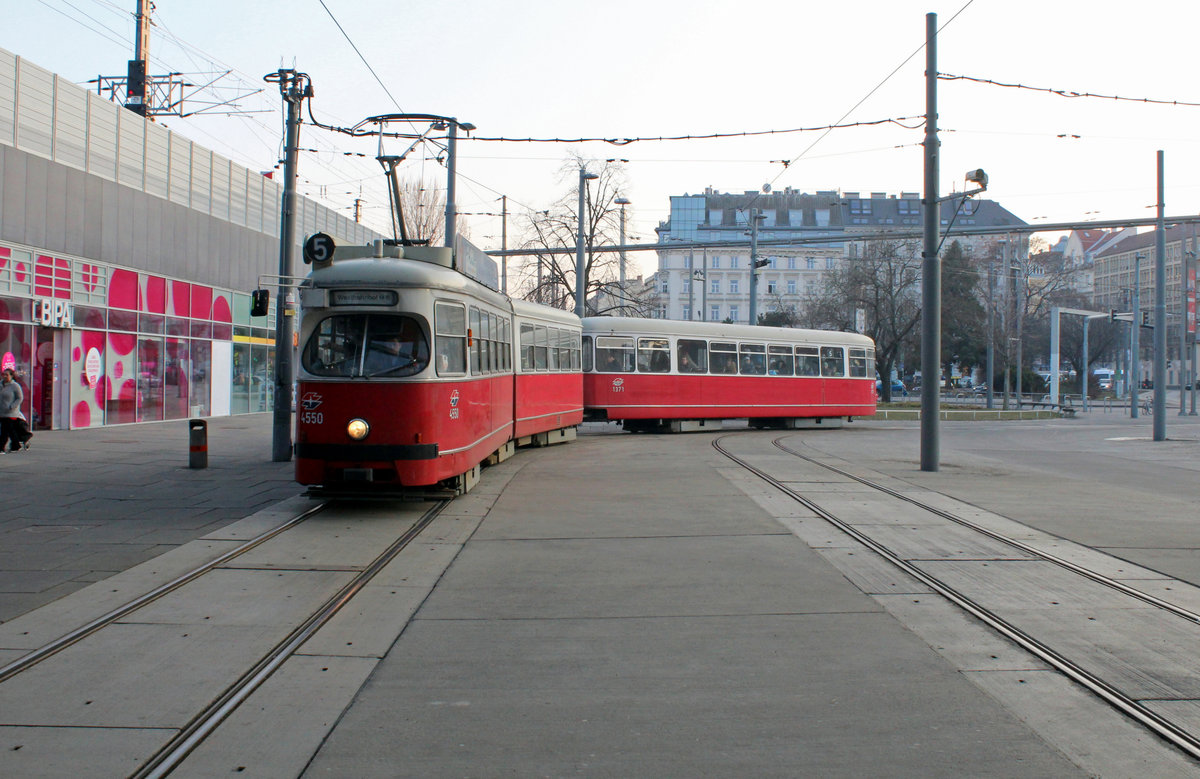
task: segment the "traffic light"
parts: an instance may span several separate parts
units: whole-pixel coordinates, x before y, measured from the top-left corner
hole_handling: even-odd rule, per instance
[[[1110,322],[1117,322],[1117,313],[1116,309],[1110,309]]]
[[[252,317],[262,317],[268,315],[270,292],[266,289],[257,289],[252,291],[251,298],[251,309],[250,313]]]
[[[764,267],[770,263],[769,259],[763,259],[754,261],[754,268],[756,269]]]
[[[1151,316],[1151,311],[1141,311],[1141,317],[1142,321],[1141,323],[1142,327],[1152,327]]]

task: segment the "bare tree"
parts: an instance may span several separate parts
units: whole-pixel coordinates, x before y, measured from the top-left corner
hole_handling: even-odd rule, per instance
[[[852,256],[826,275],[822,288],[807,298],[800,320],[807,327],[853,331],[859,308],[865,313],[865,334],[873,338],[876,346],[876,365],[881,376],[890,379],[892,369],[920,319],[920,283],[921,261],[919,244],[914,241],[889,240],[868,242],[852,247]],[[890,400],[890,380],[884,380],[881,389],[884,401]]]
[[[625,182],[624,171],[617,162],[590,161],[577,157],[565,161],[559,179],[572,185],[548,210],[530,210],[521,215],[519,223],[525,236],[521,248],[543,250],[517,270],[518,284],[525,298],[568,310],[574,309],[576,302],[576,248],[579,224],[578,214],[579,170],[584,167],[598,178],[587,185],[583,224],[585,249],[584,265],[585,315],[621,314],[626,315],[644,315],[651,303],[635,292],[621,291],[619,283],[619,254],[614,251],[596,251],[593,247],[618,245],[619,241],[619,222],[620,206],[615,204]]]

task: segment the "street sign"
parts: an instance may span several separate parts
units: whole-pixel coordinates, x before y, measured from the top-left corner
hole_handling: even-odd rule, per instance
[[[303,258],[306,264],[332,262],[336,246],[334,239],[327,234],[318,232],[310,236],[306,241],[303,247]]]

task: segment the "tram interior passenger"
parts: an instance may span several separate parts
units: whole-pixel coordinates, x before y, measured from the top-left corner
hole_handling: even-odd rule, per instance
[[[680,373],[707,373],[707,343],[703,341],[681,339],[678,343],[678,359],[677,368]]]

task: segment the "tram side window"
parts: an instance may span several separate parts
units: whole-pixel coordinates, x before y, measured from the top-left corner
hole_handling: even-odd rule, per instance
[[[708,353],[707,342],[703,340],[680,339],[677,343],[678,355],[677,369],[681,373],[706,373],[708,364]]]
[[[582,336],[582,363],[583,371],[590,372],[593,370],[592,350],[592,336]]]
[[[875,350],[870,348],[866,349],[867,361],[867,376],[876,376],[875,354]]]
[[[439,375],[449,375],[466,373],[466,365],[467,317],[464,305],[452,303],[435,303],[435,349],[437,357],[437,371]]]
[[[666,373],[670,371],[669,343],[666,338],[639,338],[638,343],[637,366],[639,372],[660,373]]]
[[[534,364],[534,326],[531,324],[522,323],[520,327],[520,344],[521,366],[522,371],[532,371]]]
[[[765,345],[761,344],[744,344],[739,344],[740,360],[740,374],[745,375],[766,375]]]
[[[607,336],[596,336],[596,368],[598,372],[609,373],[632,372],[634,364],[634,338]]]
[[[797,346],[795,350],[796,354],[796,375],[801,376],[810,376],[815,377],[820,375],[819,349],[814,346]]]
[[[512,323],[510,319],[506,318],[502,318],[502,347],[501,351],[502,363],[502,370],[507,371],[511,371],[512,367]]]
[[[548,342],[547,352],[548,358],[548,369],[556,372],[559,368],[559,362],[558,339],[559,331],[555,328],[547,328]]]
[[[768,346],[768,371],[769,375],[792,376],[794,372],[792,350],[791,346]]]
[[[535,333],[534,366],[535,370],[543,371],[547,370],[548,363],[547,344],[547,327],[540,325],[535,325]]]
[[[845,375],[844,360],[844,349],[841,347],[821,347],[820,351],[821,355],[821,377],[841,377]]]
[[[480,327],[481,313],[477,308],[471,307],[469,313],[470,331],[475,336],[472,343],[469,348],[470,354],[470,373],[477,374],[481,372],[481,341],[478,336],[481,331]],[[486,312],[481,315],[486,317]]]
[[[709,346],[710,372],[714,374],[720,374],[733,375],[738,373],[737,352],[737,344],[729,342],[711,342]]]
[[[558,337],[559,369],[565,371],[571,370],[572,361],[571,357],[572,333],[566,330],[557,330]]]
[[[571,354],[572,352],[571,367],[572,371],[579,372],[581,369],[581,333],[572,330],[571,335]]]
[[[866,349],[853,348],[849,348],[849,375],[852,377],[868,377],[868,367],[866,353]]]

